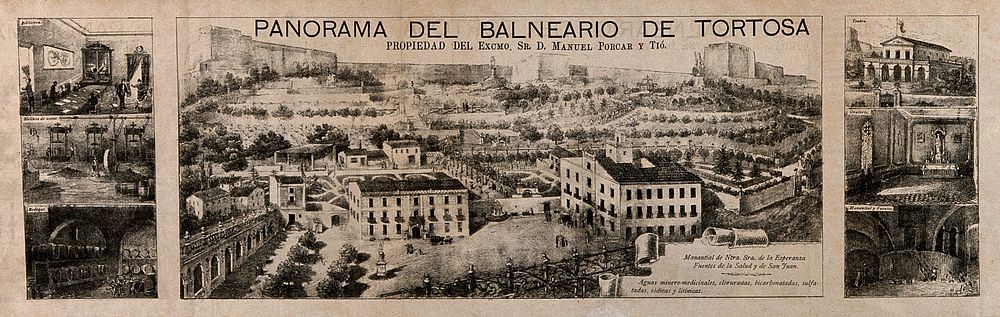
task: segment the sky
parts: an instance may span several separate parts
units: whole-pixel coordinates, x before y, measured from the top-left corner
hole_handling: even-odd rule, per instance
[[[907,16],[898,18],[902,21],[905,32],[899,35],[945,46],[951,50],[953,56],[977,58],[978,54],[978,22],[976,16]],[[896,35],[898,31],[897,22],[897,17],[887,16],[879,16],[877,17],[847,17],[847,26],[855,28],[858,32],[859,40],[877,46],[882,42]]]
[[[236,29],[261,41],[336,52],[340,62],[386,62],[488,64],[493,56],[499,65],[510,65],[540,51],[516,51],[517,39],[498,39],[489,41],[510,43],[512,51],[451,51],[452,39],[444,40],[450,49],[442,51],[386,51],[386,41],[409,41],[409,21],[444,20],[448,21],[448,34],[458,34],[460,40],[471,41],[474,47],[480,39],[480,20],[515,22],[523,30],[527,21],[569,21],[585,20],[598,22],[612,20],[618,22],[621,34],[613,39],[526,39],[533,47],[539,40],[550,46],[553,41],[580,43],[592,43],[595,47],[598,41],[615,42],[647,43],[642,51],[622,51],[556,52],[570,55],[571,63],[592,66],[605,66],[689,73],[694,65],[695,52],[701,52],[706,44],[730,41],[746,45],[754,50],[757,61],[785,67],[785,73],[805,75],[811,79],[819,80],[821,75],[822,31],[821,19],[817,17],[805,18],[810,35],[786,36],[748,36],[702,37],[699,24],[695,23],[693,17],[639,17],[611,18],[605,17],[585,18],[534,17],[524,18],[490,17],[482,18],[291,18],[305,21],[309,19],[341,21],[365,20],[382,21],[388,34],[386,38],[308,37],[270,37],[263,33],[259,37],[255,36],[255,18],[178,18],[178,52],[181,63],[185,64],[188,34],[195,35],[201,27],[211,25]],[[642,20],[665,20],[674,19],[673,32],[677,37],[661,38],[667,49],[650,50],[648,40],[639,36]],[[437,41],[438,39],[415,39]],[[800,18],[794,18],[796,25]],[[556,51],[546,50],[550,54]]]

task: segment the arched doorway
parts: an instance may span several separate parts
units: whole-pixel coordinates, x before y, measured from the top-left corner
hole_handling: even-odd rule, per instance
[[[866,76],[864,77],[871,79],[876,78],[875,72],[875,68],[872,64],[868,64],[866,68]]]
[[[213,256],[210,261],[210,280],[214,280],[220,276],[221,266],[220,267],[220,262],[218,256]]]
[[[238,241],[235,246],[235,259],[238,260],[243,256],[243,251],[241,242]]]
[[[203,284],[203,269],[200,263],[195,266],[192,274],[193,284],[193,290],[195,294],[203,290],[204,285]]]
[[[912,70],[910,66],[906,66],[904,69],[904,74],[903,72],[905,82],[909,82],[912,80],[911,75]]]
[[[916,72],[916,76],[918,81],[924,81],[926,77],[926,71],[924,67],[917,67]]]
[[[418,224],[417,226],[413,226],[411,229],[411,238],[416,238],[418,239],[422,237],[421,234],[421,228]]]
[[[881,81],[888,81],[890,78],[890,74],[889,69],[887,65],[882,65],[881,68]]]
[[[231,251],[230,248],[226,248],[224,252],[225,265],[227,274],[232,273],[233,269],[233,256]]]
[[[899,65],[895,65],[892,70],[892,77],[893,81],[900,81],[902,76],[902,69]]]

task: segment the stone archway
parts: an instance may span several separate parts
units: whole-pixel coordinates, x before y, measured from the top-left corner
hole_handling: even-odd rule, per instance
[[[895,65],[892,69],[892,80],[895,81],[900,81],[902,78],[902,69],[899,65]]]
[[[917,67],[916,70],[916,79],[919,81],[924,81],[926,78],[927,77],[926,70],[924,67]]]
[[[881,67],[881,81],[885,82],[890,80],[890,73],[888,65],[883,64]]]
[[[413,238],[419,239],[422,237],[421,234],[421,228],[419,225],[415,225],[410,228],[410,233],[411,231],[410,237]]]
[[[911,74],[912,76],[912,70],[910,66],[906,66],[903,71],[903,81],[908,82],[910,82],[912,79]]]
[[[210,266],[210,280],[214,280],[213,281],[221,275],[221,264],[219,260],[218,256],[212,256],[209,266]]]
[[[193,284],[193,292],[196,294],[202,291],[204,287],[204,274],[203,269],[201,264],[197,264],[194,269],[192,274]]]
[[[873,64],[868,64],[865,71],[866,75],[865,77],[871,79],[872,79],[876,78],[875,69],[875,68]]]

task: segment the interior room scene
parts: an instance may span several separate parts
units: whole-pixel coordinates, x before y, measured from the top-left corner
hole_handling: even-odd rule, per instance
[[[150,18],[98,19],[81,19],[60,18],[56,19],[18,19],[18,43],[20,114],[25,115],[70,115],[126,113],[150,113],[152,109],[152,24]]]
[[[49,206],[28,206],[25,215],[27,282],[29,299],[78,298],[155,298],[157,294],[157,263],[155,214],[153,205],[107,206],[49,205]]]
[[[62,202],[85,203],[128,203],[152,201],[155,193],[154,130],[151,119],[148,115],[68,118],[24,121],[22,125],[22,167],[24,199],[26,203],[58,203]]]
[[[974,296],[979,294],[979,221],[977,205],[902,205],[890,211],[848,211],[846,215],[845,254],[845,289],[847,297],[864,296],[907,297],[950,296]]]
[[[847,203],[883,205],[973,203],[977,201],[976,170],[977,136],[976,109],[966,108],[871,108],[849,112],[846,117],[845,138]]]

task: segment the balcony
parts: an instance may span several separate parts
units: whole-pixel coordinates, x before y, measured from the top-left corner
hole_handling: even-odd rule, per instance
[[[405,218],[400,216],[398,216],[394,218],[394,221],[397,223],[403,223],[405,222]]]
[[[390,223],[389,218],[387,217],[381,217],[380,220],[381,223]]]
[[[376,224],[378,223],[376,219],[377,218],[372,217],[368,217],[370,218],[367,218],[367,222],[370,224]]]
[[[446,221],[453,221],[453,217],[451,215],[447,214],[446,213],[443,217],[443,220]]]
[[[428,221],[433,222],[437,222],[440,220],[434,215],[430,215],[432,216],[427,217]]]
[[[465,215],[460,213],[456,216],[456,220],[461,221],[462,221],[466,220],[466,216]]]
[[[423,217],[419,216],[410,216],[408,222],[412,225],[422,225],[425,223],[425,219]]]

